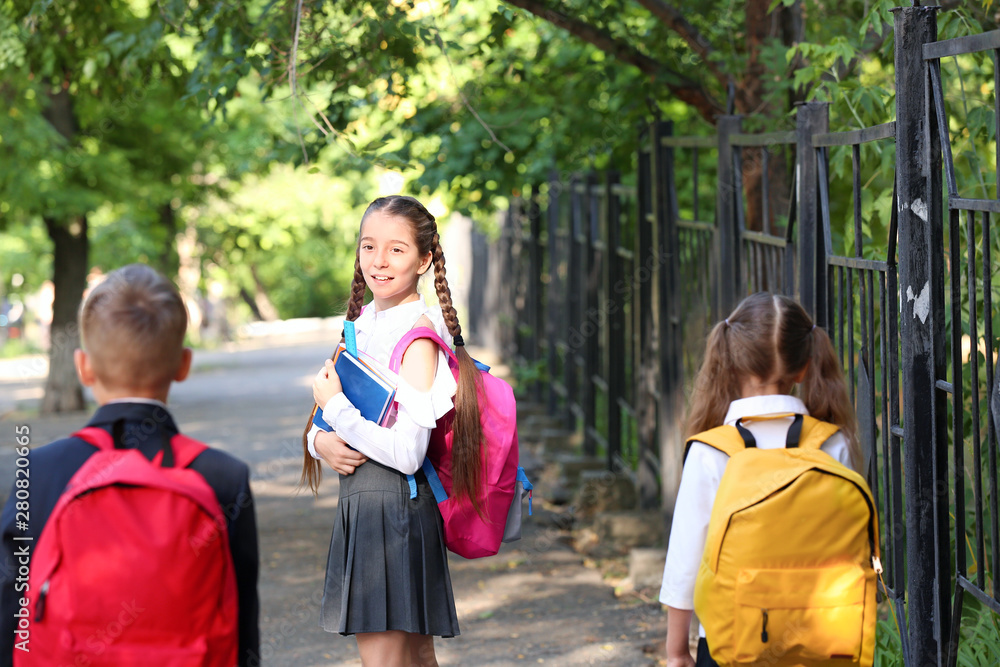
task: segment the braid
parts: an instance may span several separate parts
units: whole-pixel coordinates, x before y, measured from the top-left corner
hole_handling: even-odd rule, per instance
[[[434,233],[433,242],[434,285],[444,320],[452,337],[460,336],[462,331],[456,311],[453,305],[450,289],[446,276],[445,260],[438,233]]]
[[[312,457],[308,450],[308,436],[313,424],[313,419],[319,406],[314,405],[304,430],[302,438],[303,452],[303,468],[299,483],[300,486],[308,486],[314,495],[318,495],[318,491],[322,478],[322,465]],[[360,314],[366,289],[366,285],[360,263],[360,253],[356,250],[355,270],[345,320],[354,321]],[[336,350],[331,358],[335,358]]]
[[[360,252],[356,251],[355,271],[352,282],[351,292],[345,317],[346,321],[355,321],[360,314],[366,289],[366,285],[360,262]]]
[[[481,381],[478,369],[462,343],[454,347],[459,367],[458,389],[455,398],[455,413],[452,457],[453,489],[455,497],[470,499],[475,510],[481,517],[486,508],[481,505],[480,493],[484,482],[482,459],[485,445],[478,401]],[[452,299],[446,276],[445,261],[438,234],[435,230],[431,242],[435,277],[434,284],[444,320],[453,338],[461,336],[461,327]]]

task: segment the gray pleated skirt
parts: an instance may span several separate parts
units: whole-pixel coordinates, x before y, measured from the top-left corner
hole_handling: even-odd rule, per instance
[[[320,623],[325,630],[345,635],[393,630],[444,637],[460,635],[443,535],[442,519],[433,495],[422,472],[416,474],[418,496],[412,500],[405,476],[370,459],[349,476],[341,475],[338,511],[330,545]]]

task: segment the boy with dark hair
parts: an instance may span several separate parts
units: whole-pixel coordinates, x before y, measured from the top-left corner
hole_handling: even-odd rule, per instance
[[[150,468],[155,474],[193,486],[208,486],[201,495],[169,500],[170,507],[195,507],[189,527],[168,526],[176,515],[174,509],[159,519],[140,517],[135,523],[142,534],[194,564],[150,576],[136,588],[152,589],[147,599],[154,600],[181,587],[196,592],[210,580],[220,582],[214,605],[204,614],[206,628],[218,617],[228,617],[239,636],[221,640],[230,656],[238,640],[237,663],[243,667],[259,665],[257,532],[247,464],[228,454],[182,437],[165,404],[172,382],[184,380],[190,370],[192,351],[183,344],[188,319],[186,309],[175,286],[148,266],[133,264],[112,272],[86,299],[79,316],[83,349],[76,350],[74,359],[81,383],[91,388],[99,406],[84,432],[30,451],[27,458],[31,510],[27,521],[18,516],[15,487],[0,516],[0,667],[10,666],[20,650],[42,650],[30,637],[45,613],[44,596],[50,592],[47,579],[42,587],[33,578],[28,591],[20,566],[30,561],[34,578],[37,563],[30,560],[41,553],[39,539],[48,520],[62,522],[56,527],[80,525],[81,509],[63,511],[69,491],[104,474],[114,474],[119,461],[135,462],[134,449],[158,468],[154,469],[138,460],[139,468]],[[138,635],[144,610],[154,606],[133,600],[126,590],[120,614],[103,622],[102,631],[74,639],[74,664],[106,664],[113,652]],[[95,541],[90,566],[96,574],[107,566],[94,556],[117,557],[128,545]],[[165,646],[181,643],[166,624],[144,635],[144,647],[161,630]],[[89,476],[79,472],[96,453],[112,461]],[[220,563],[200,581],[178,581],[209,562]],[[139,555],[125,568],[140,570],[164,554]],[[133,486],[122,481],[114,492],[126,499],[138,497]],[[167,543],[158,536],[181,530],[187,533]],[[156,650],[147,653],[147,664],[157,664]],[[213,542],[223,557],[208,558]],[[195,457],[186,467],[185,448]],[[26,603],[31,605],[33,618],[26,619]],[[45,536],[46,541],[56,539],[52,529]],[[79,601],[83,609],[97,601]],[[51,574],[53,596],[57,575]],[[108,444],[99,448],[94,436]],[[219,507],[211,506],[213,491]],[[59,612],[49,604],[49,615]],[[197,507],[206,509],[199,518]]]

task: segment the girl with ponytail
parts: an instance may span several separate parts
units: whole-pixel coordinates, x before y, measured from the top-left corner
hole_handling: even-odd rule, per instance
[[[332,431],[323,431],[310,423],[303,438],[303,469],[300,483],[317,493],[324,461],[340,475],[340,494],[328,561],[320,624],[327,631],[356,636],[363,665],[436,667],[433,636],[452,637],[459,633],[439,509],[421,468],[436,421],[454,409],[453,495],[476,499],[481,483],[482,430],[477,398],[478,370],[465,348],[446,276],[445,261],[434,216],[413,197],[391,196],[373,200],[362,217],[351,294],[345,319],[355,322],[358,348],[387,366],[396,343],[413,327],[429,327],[455,348],[460,367],[457,384],[443,352],[429,339],[415,339],[404,352],[395,399],[398,408],[385,427],[365,420],[344,394],[330,360],[314,379],[314,397]],[[429,307],[416,289],[420,277],[432,271],[439,307]],[[415,475],[418,496],[411,500],[406,475]],[[372,301],[363,305],[368,290]]]
[[[734,424],[739,420],[754,437],[759,449],[785,447],[786,435],[794,414],[804,414],[837,425],[840,430],[822,444],[821,450],[848,467],[860,472],[861,459],[855,415],[836,353],[825,331],[815,325],[803,308],[793,298],[762,292],[745,298],[727,318],[713,327],[708,339],[705,357],[695,382],[687,424],[688,437],[724,424]],[[701,628],[696,662],[689,653],[688,635],[692,617],[694,589],[716,493],[729,457],[702,442],[693,441],[686,457],[672,522],[660,599],[668,608],[667,655],[669,667],[714,666]],[[752,419],[777,415],[782,418]],[[791,394],[798,385],[798,397]]]

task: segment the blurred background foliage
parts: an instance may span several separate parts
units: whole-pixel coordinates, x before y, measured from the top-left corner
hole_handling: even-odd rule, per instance
[[[135,260],[149,263],[176,279],[188,298],[233,326],[248,320],[332,315],[340,311],[349,287],[357,226],[366,203],[379,194],[406,192],[422,198],[439,216],[463,212],[488,233],[510,199],[558,174],[615,167],[630,180],[641,127],[656,117],[672,119],[680,134],[708,134],[729,101],[749,131],[792,128],[796,101],[830,101],[832,130],[884,123],[893,117],[891,2],[887,0],[705,0],[697,3],[661,0],[340,0],[0,0],[0,300],[23,300],[51,280],[55,293],[51,332],[68,331],[88,278]],[[995,170],[992,78],[974,90],[949,89],[953,136],[971,188],[992,187],[992,175],[973,183],[980,170]],[[941,38],[995,28],[997,8],[981,0],[973,3],[944,2],[939,21]],[[886,191],[891,145],[864,158],[875,197]],[[889,201],[876,201],[880,215],[865,230],[872,253],[885,246]],[[850,212],[849,177],[843,191],[832,193],[835,217]],[[849,155],[831,155],[833,173],[849,174]],[[991,67],[990,62],[958,62],[966,72]],[[53,360],[51,373],[65,373],[70,386],[72,369]],[[852,229],[837,241],[853,247]]]

